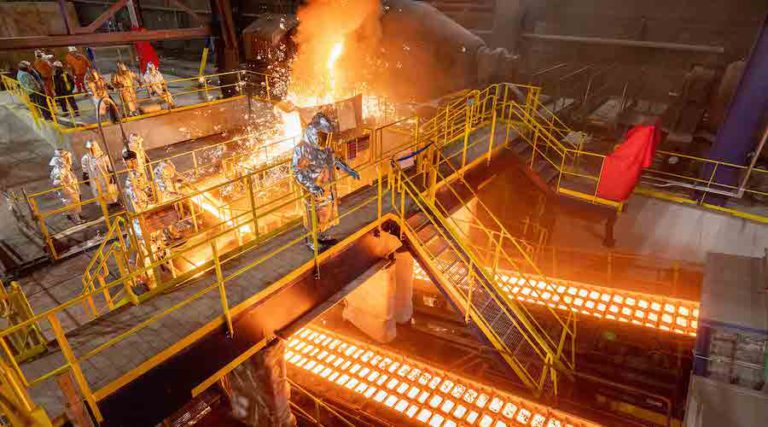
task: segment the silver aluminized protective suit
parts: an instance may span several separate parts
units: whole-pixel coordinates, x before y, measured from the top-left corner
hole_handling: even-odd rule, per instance
[[[318,225],[318,241],[330,240],[328,232],[331,227],[338,224],[338,203],[335,185],[335,169],[339,169],[358,180],[360,175],[341,159],[337,158],[331,147],[324,147],[327,134],[334,133],[335,127],[329,118],[321,113],[317,113],[313,118],[309,125],[305,128],[302,139],[294,150],[291,166],[295,181],[309,194],[305,201],[305,210],[304,225],[308,232],[312,230],[311,216],[313,201]]]
[[[51,184],[58,188],[57,195],[64,206],[73,206],[68,213],[72,215],[79,215],[83,209],[79,204],[81,199],[79,186],[77,178],[72,169],[72,155],[67,150],[56,149],[55,153],[49,164],[52,167],[50,175]]]

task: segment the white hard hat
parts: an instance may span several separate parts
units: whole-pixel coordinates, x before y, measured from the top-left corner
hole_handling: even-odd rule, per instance
[[[69,46],[68,49],[69,52],[76,52],[77,50],[78,49],[74,46]]]
[[[53,62],[53,66],[58,67],[63,67],[63,66],[62,62],[57,60]]]

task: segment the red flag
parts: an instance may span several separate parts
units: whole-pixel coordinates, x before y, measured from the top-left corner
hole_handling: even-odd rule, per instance
[[[597,196],[605,199],[622,202],[628,199],[637,184],[643,169],[651,166],[655,150],[660,140],[660,132],[656,126],[635,126],[627,132],[625,139],[613,152],[606,157],[602,169],[598,186]]]
[[[146,67],[149,62],[152,62],[159,69],[159,58],[151,43],[146,41],[138,41],[133,43],[139,58],[140,71],[143,75],[146,71]],[[132,27],[132,31],[146,31],[146,29],[142,27]]]

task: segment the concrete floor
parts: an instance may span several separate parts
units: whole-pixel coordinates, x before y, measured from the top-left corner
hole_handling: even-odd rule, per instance
[[[34,125],[30,119],[28,110],[11,99],[7,92],[0,92],[0,150],[3,154],[0,158],[0,188],[4,191],[10,190],[18,191],[23,187],[31,191],[48,187],[49,171],[47,164],[54,150],[43,137],[34,129]],[[32,259],[43,255],[43,251],[30,243],[19,231],[4,198],[0,202],[0,238],[16,250],[24,259]]]

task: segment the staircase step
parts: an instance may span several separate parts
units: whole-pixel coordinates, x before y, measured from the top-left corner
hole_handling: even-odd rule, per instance
[[[530,146],[527,142],[518,140],[514,142],[513,141],[512,148],[511,146],[512,151],[519,155],[527,151],[530,151]]]
[[[537,159],[534,163],[532,170],[538,174],[540,174],[549,167],[549,163],[545,160],[539,159]]]
[[[558,171],[553,168],[549,168],[541,172],[541,178],[548,184],[552,184],[556,179],[559,175]]]

